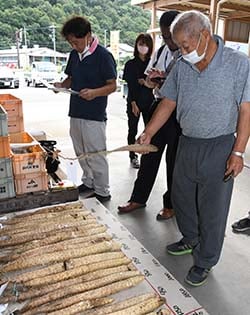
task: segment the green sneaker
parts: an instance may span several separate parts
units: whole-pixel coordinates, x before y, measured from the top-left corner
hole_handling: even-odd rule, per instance
[[[188,254],[191,254],[194,246],[184,243],[181,239],[180,241],[169,245],[166,248],[168,253],[172,255],[177,256]]]
[[[206,268],[202,268],[194,265],[195,266],[192,266],[187,275],[185,279],[185,282],[192,286],[198,287],[199,286],[203,285],[206,281],[211,270],[211,269]]]

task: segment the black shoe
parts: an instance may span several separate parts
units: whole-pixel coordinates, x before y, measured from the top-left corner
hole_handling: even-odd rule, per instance
[[[194,247],[194,246],[184,243],[181,239],[180,241],[169,245],[166,248],[168,253],[172,255],[177,256],[188,254],[191,254]]]
[[[94,197],[100,201],[101,202],[106,202],[110,200],[111,199],[111,195],[106,196],[102,196],[98,194],[95,193],[91,196],[89,197]]]
[[[184,281],[193,286],[199,286],[205,283],[209,274],[209,272],[212,270],[208,268],[203,268],[193,265],[195,266],[192,266],[187,275]]]
[[[90,188],[84,184],[80,184],[82,185],[78,186],[79,193],[81,193],[93,190],[94,189]]]
[[[105,202],[110,200],[111,199],[111,195],[106,196],[102,196],[97,194],[96,193],[94,197],[100,201],[101,202]]]
[[[139,169],[140,165],[138,159],[137,158],[133,158],[132,160],[131,158],[131,164],[133,168],[138,169]]]
[[[248,218],[244,218],[238,221],[233,224],[232,225],[233,230],[237,232],[243,232],[249,230],[250,230],[250,219]]]

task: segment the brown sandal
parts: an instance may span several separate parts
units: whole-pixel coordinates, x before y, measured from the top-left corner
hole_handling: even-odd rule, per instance
[[[167,220],[173,217],[175,214],[173,209],[165,208],[164,208],[157,214],[156,219],[159,221]]]

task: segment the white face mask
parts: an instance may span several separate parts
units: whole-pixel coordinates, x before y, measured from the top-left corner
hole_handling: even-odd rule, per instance
[[[148,53],[149,49],[148,47],[143,45],[142,47],[142,45],[138,45],[137,48],[139,53],[143,55],[146,55]]]
[[[90,46],[88,43],[84,49],[81,54],[84,54],[89,50]]]
[[[201,34],[200,35],[199,40],[195,50],[194,50],[191,52],[187,54],[183,54],[182,57],[187,61],[192,64],[195,64],[199,62],[203,59],[204,59],[207,49],[208,44],[206,41],[206,46],[202,55],[199,56],[197,52],[197,48],[198,48],[200,44]]]

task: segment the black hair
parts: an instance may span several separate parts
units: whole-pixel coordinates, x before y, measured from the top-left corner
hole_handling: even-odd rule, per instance
[[[149,49],[148,50],[148,54],[147,52],[146,57],[148,60],[151,56],[153,49],[153,41],[151,35],[147,33],[142,33],[138,35],[135,42],[134,51],[134,56],[137,57],[139,56],[139,54],[137,46],[139,42],[143,44],[146,44]]]
[[[160,18],[159,25],[160,23],[160,27],[170,27],[171,24],[175,18],[180,12],[175,10],[169,10],[171,11],[167,11],[162,14]]]
[[[77,38],[82,38],[86,36],[90,31],[91,33],[91,25],[89,21],[86,18],[78,16],[76,16],[66,21],[62,28],[61,33],[64,38],[67,39],[68,36],[71,35],[75,36]]]

